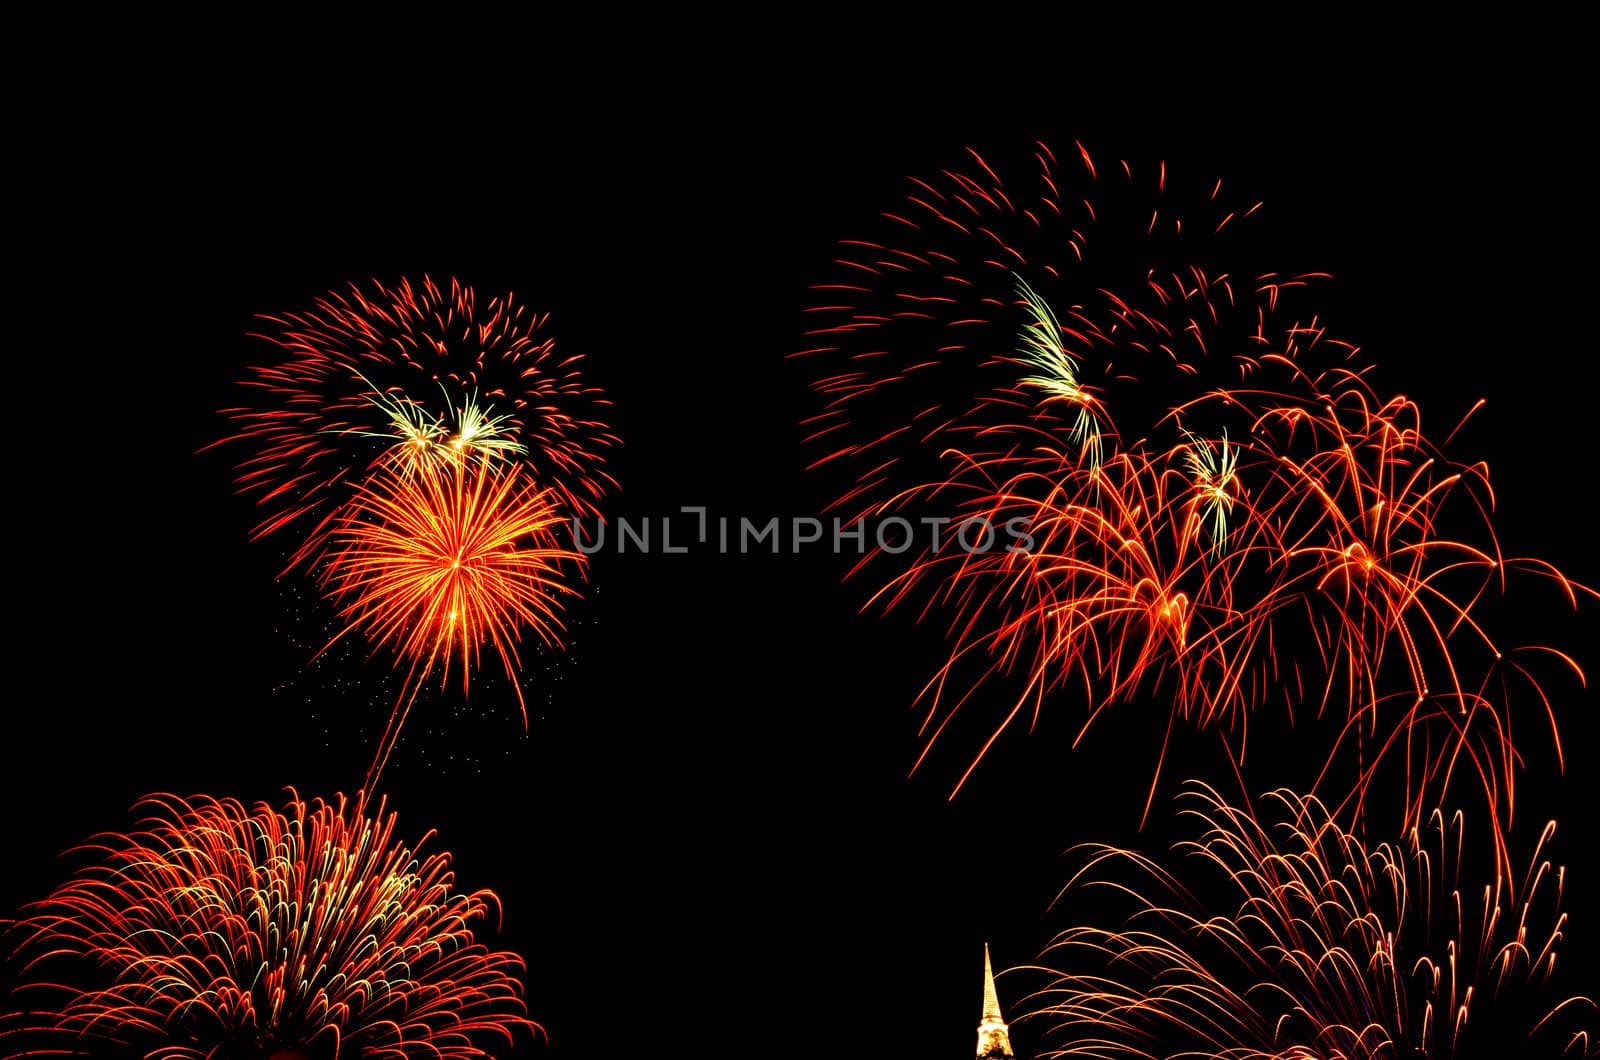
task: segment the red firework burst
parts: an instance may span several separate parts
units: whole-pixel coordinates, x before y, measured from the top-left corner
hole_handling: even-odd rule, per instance
[[[405,846],[396,836],[394,814],[366,816],[352,804],[307,803],[292,795],[284,809],[213,798],[151,797],[137,831],[97,837],[80,850],[94,862],[29,911],[19,927],[31,974],[61,977],[30,988],[54,1000],[17,1019],[8,1032],[71,1054],[111,1046],[147,1058],[363,1056],[396,1060],[482,1057],[535,1025],[526,1018],[517,955],[490,950],[475,937],[479,925],[499,910],[492,892],[458,893],[447,853]]]
[[[1165,164],[1138,172],[1123,162],[1102,173],[1080,147],[1081,173],[1076,179],[1042,143],[1032,156],[1033,179],[1008,185],[976,151],[965,170],[947,169],[931,180],[913,179],[904,203],[884,214],[890,230],[880,239],[842,241],[837,281],[815,286],[821,302],[810,310],[812,347],[794,355],[821,362],[813,386],[825,407],[806,423],[822,454],[815,464],[848,463],[865,506],[895,484],[939,481],[947,467],[938,457],[946,443],[962,444],[974,431],[1042,418],[1062,420],[1098,439],[1107,411],[1136,439],[1167,411],[1167,404],[1152,397],[1177,378],[1187,394],[1204,392],[1208,384],[1237,385],[1240,359],[1261,353],[1250,339],[1258,324],[1254,291],[1290,292],[1313,277],[1236,276],[1202,266],[1196,251],[1211,253],[1261,205],[1229,209],[1218,182],[1204,195],[1186,198],[1168,184]],[[1233,312],[1241,339],[1214,361],[1196,328],[1223,312]],[[1138,296],[1152,296],[1153,308],[1137,306]]]
[[[530,312],[510,295],[481,300],[470,287],[451,279],[447,292],[425,276],[418,285],[409,280],[327,293],[307,312],[264,317],[260,338],[271,345],[278,358],[254,369],[245,383],[256,397],[249,405],[223,410],[238,426],[231,438],[253,449],[238,465],[237,486],[268,511],[256,528],[257,537],[296,527],[303,536],[291,551],[291,565],[316,557],[341,507],[375,468],[434,466],[462,453],[523,462],[567,515],[595,515],[597,502],[616,484],[604,469],[604,452],[617,442],[598,416],[609,403],[580,373],[581,356],[559,354],[552,339],[541,334],[549,316]]]

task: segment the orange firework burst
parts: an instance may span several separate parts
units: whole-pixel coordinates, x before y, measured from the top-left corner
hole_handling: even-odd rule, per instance
[[[895,564],[873,600],[946,616],[951,655],[923,691],[925,756],[958,710],[994,679],[1012,676],[1023,683],[960,782],[1016,718],[1038,718],[1049,695],[1075,697],[1085,712],[1079,736],[1109,705],[1146,697],[1163,704],[1168,739],[1178,722],[1219,728],[1241,758],[1250,715],[1269,704],[1331,717],[1344,731],[1323,769],[1354,780],[1335,803],[1357,809],[1380,767],[1402,762],[1409,824],[1462,773],[1480,781],[1495,820],[1510,819],[1515,766],[1510,686],[1527,686],[1554,722],[1529,662],[1541,653],[1577,670],[1561,652],[1504,644],[1484,626],[1480,601],[1505,590],[1508,572],[1527,569],[1554,579],[1571,603],[1584,591],[1543,562],[1502,557],[1494,532],[1486,468],[1454,465],[1423,435],[1415,403],[1377,395],[1355,347],[1335,339],[1302,304],[1315,275],[1237,274],[1201,264],[1249,212],[1224,208],[1218,191],[1181,203],[1160,165],[1138,175],[1127,163],[1099,169],[1082,149],[1079,194],[1049,149],[1039,147],[1033,188],[1009,188],[985,160],[915,186],[888,223],[903,241],[846,242],[839,283],[825,284],[807,357],[825,365],[814,385],[825,406],[809,423],[822,454],[813,466],[848,469],[833,508],[847,516],[939,517],[1029,527],[1027,549],[976,551],[934,545],[896,559],[884,548],[868,555],[857,571]]]
[[[1463,816],[1436,810],[1398,842],[1371,847],[1338,825],[1318,800],[1278,791],[1268,821],[1230,805],[1208,787],[1192,785],[1183,814],[1198,827],[1198,838],[1178,845],[1179,858],[1165,862],[1114,846],[1085,847],[1086,860],[1056,904],[1092,906],[1121,921],[1118,927],[1079,926],[1060,932],[1042,958],[1051,981],[1028,999],[1029,1015],[1053,1047],[1043,1055],[1138,1060],[1167,1056],[1240,1060],[1441,1060],[1532,1055],[1590,1056],[1594,1001],[1576,996],[1552,1004],[1542,990],[1553,973],[1567,916],[1559,910],[1565,871],[1544,853],[1556,825],[1547,825],[1519,882],[1498,874],[1479,886],[1462,870]]]
[[[415,686],[437,670],[445,681],[454,663],[465,690],[485,644],[492,646],[521,701],[518,643],[523,629],[530,629],[544,644],[559,645],[562,629],[559,599],[574,592],[562,570],[569,563],[581,572],[582,554],[559,546],[554,532],[562,520],[549,491],[536,486],[517,464],[502,466],[486,461],[456,460],[438,468],[374,474],[355,496],[336,525],[322,577],[340,606],[341,636],[359,630],[370,642],[390,648],[409,667],[408,684]]]
[[[73,1056],[113,1046],[115,1055],[167,1060],[249,1057],[365,1056],[394,1060],[484,1057],[536,1025],[528,1021],[518,976],[524,964],[514,953],[489,951],[475,936],[481,924],[499,911],[492,892],[457,892],[448,853],[407,847],[395,835],[395,816],[380,807],[370,818],[351,803],[307,803],[292,795],[283,810],[263,803],[249,809],[235,800],[155,796],[145,801],[146,817],[136,832],[99,836],[82,849],[94,862],[31,909],[19,927],[31,974],[52,976],[36,986],[35,1009],[2,1028],[23,1049]]]

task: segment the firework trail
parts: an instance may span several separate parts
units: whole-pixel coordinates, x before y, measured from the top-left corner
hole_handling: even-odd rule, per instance
[[[360,1056],[396,1060],[483,1057],[538,1027],[526,1018],[517,955],[489,950],[476,936],[480,924],[499,911],[492,892],[457,892],[448,854],[404,845],[381,802],[371,817],[347,801],[306,803],[292,794],[284,808],[203,797],[154,796],[142,803],[147,815],[133,832],[98,836],[79,850],[94,862],[27,912],[18,926],[34,1010],[12,1020],[4,1034],[54,1054],[104,1051],[149,1058]]]
[[[1085,707],[1081,733],[1109,706],[1141,698],[1171,704],[1164,726],[1215,727],[1242,759],[1249,717],[1269,706],[1334,718],[1345,729],[1323,770],[1349,780],[1338,801],[1357,809],[1381,767],[1403,775],[1410,823],[1461,774],[1480,784],[1497,817],[1510,818],[1516,756],[1509,703],[1528,689],[1553,720],[1539,682],[1572,660],[1551,649],[1503,644],[1477,620],[1479,601],[1504,591],[1509,573],[1533,571],[1554,579],[1572,604],[1585,592],[1545,564],[1502,556],[1489,515],[1494,500],[1483,465],[1456,466],[1422,432],[1415,403],[1377,394],[1359,349],[1337,339],[1305,304],[1317,275],[1233,274],[1212,263],[1255,207],[1227,208],[1217,184],[1187,202],[1169,186],[1164,165],[1142,173],[1123,163],[1101,169],[1081,150],[1074,178],[1043,145],[1033,157],[1034,184],[1007,185],[984,159],[914,185],[903,207],[886,214],[889,237],[844,244],[837,283],[821,285],[807,351],[824,409],[808,422],[817,466],[844,476],[833,509],[847,519],[892,515],[1029,526],[1027,549],[976,551],[929,545],[895,558],[871,551],[852,573],[878,572],[874,603],[940,617],[950,644],[949,659],[922,691],[924,758],[958,710],[1001,678],[1021,683],[956,789],[1011,723],[1037,720],[1048,698],[1074,697]]]
[[[1481,886],[1462,871],[1463,816],[1436,810],[1398,842],[1369,846],[1340,826],[1318,800],[1281,791],[1268,798],[1266,820],[1229,804],[1208,787],[1193,784],[1181,798],[1197,838],[1179,844],[1166,862],[1115,847],[1093,846],[1057,904],[1115,907],[1117,928],[1074,927],[1058,934],[1041,959],[1049,983],[1029,998],[1027,1020],[1037,1023],[1050,1046],[1045,1055],[1123,1060],[1182,1057],[1240,1060],[1445,1060],[1532,1055],[1593,1056],[1593,1000],[1576,996],[1552,1004],[1543,990],[1555,967],[1566,918],[1559,908],[1565,871],[1544,852],[1556,825],[1546,825],[1518,886],[1498,873]]]

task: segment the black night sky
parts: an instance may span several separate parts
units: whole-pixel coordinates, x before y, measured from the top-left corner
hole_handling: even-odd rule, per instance
[[[1149,51],[1094,72],[1047,48],[994,76],[863,44],[801,62],[585,45],[591,61],[535,62],[489,31],[455,58],[466,92],[426,59],[426,41],[358,71],[329,46],[287,56],[182,62],[154,51],[96,64],[97,91],[26,117],[31,190],[10,203],[29,244],[12,314],[39,331],[12,355],[38,378],[13,383],[12,691],[0,753],[6,822],[0,918],[47,892],[68,869],[57,855],[93,832],[124,827],[135,798],[153,790],[269,799],[355,790],[394,690],[385,662],[345,652],[307,672],[319,617],[297,584],[275,581],[279,548],[246,539],[253,512],[232,490],[230,453],[210,450],[243,368],[262,353],[246,336],[255,313],[294,309],[351,280],[452,276],[552,312],[550,331],[614,400],[616,517],[657,517],[694,504],[731,517],[814,515],[828,499],[799,441],[813,401],[795,361],[810,285],[826,274],[836,240],[858,234],[919,175],[959,162],[961,150],[1082,141],[1104,157],[1155,160],[1266,201],[1260,236],[1280,271],[1331,271],[1325,311],[1438,426],[1488,398],[1452,454],[1491,462],[1505,552],[1541,556],[1588,585],[1600,583],[1594,548],[1593,200],[1587,106],[1561,62],[1481,63],[1468,57],[1275,55],[1271,62],[1166,62]],[[1005,738],[955,801],[946,800],[969,749],[953,749],[908,778],[918,746],[911,700],[941,658],[939,626],[861,610],[866,586],[842,582],[846,561],[815,548],[801,555],[597,555],[569,653],[530,664],[527,733],[505,688],[488,681],[461,710],[446,696],[421,707],[383,783],[408,837],[435,829],[466,888],[492,887],[505,903],[500,944],[526,957],[529,1007],[550,1035],[526,1056],[966,1057],[973,1046],[985,938],[1003,967],[1032,960],[1059,921],[1044,916],[1083,841],[1166,844],[1162,824],[1136,832],[1151,767],[1151,726],[1130,712],[1069,753],[1066,724]],[[1557,777],[1548,742],[1529,737],[1518,828],[1558,815],[1568,879],[1567,989],[1594,992],[1600,939],[1593,692],[1554,681],[1569,769]],[[1594,606],[1576,615],[1543,596],[1521,630],[1600,668]],[[1177,763],[1217,771],[1214,738],[1187,736]],[[1268,742],[1258,788],[1279,781]],[[1012,1029],[1020,1056],[1037,1046],[1027,1026]]]

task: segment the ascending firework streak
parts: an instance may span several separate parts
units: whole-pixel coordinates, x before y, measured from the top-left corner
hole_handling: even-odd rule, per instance
[[[83,848],[95,861],[29,911],[19,926],[36,1010],[15,1018],[3,1033],[57,1054],[118,1047],[118,1054],[166,1060],[248,1057],[364,1056],[395,1060],[482,1057],[536,1026],[525,1017],[517,955],[489,950],[475,937],[480,924],[499,910],[493,893],[456,891],[448,854],[407,847],[395,836],[395,817],[380,806],[371,818],[341,798],[337,805],[291,799],[283,809],[208,798],[157,796],[145,801],[148,816],[134,833],[99,836]],[[45,978],[60,974],[70,987]]]
[[[1058,934],[1041,959],[1052,979],[1025,1002],[1051,1049],[1043,1055],[1122,1060],[1183,1057],[1205,1060],[1446,1060],[1533,1055],[1591,1056],[1594,1002],[1579,996],[1553,1003],[1539,991],[1552,975],[1566,918],[1559,908],[1565,872],[1544,853],[1556,825],[1546,825],[1520,884],[1497,875],[1481,886],[1462,870],[1462,815],[1435,811],[1397,843],[1369,846],[1339,826],[1317,800],[1282,791],[1270,797],[1267,820],[1226,803],[1211,789],[1196,784],[1183,797],[1199,838],[1178,845],[1178,857],[1166,862],[1114,847],[1086,847],[1086,862],[1057,901],[1061,907],[1110,905],[1122,910],[1120,927],[1074,927]]]
[[[225,411],[239,427],[231,439],[254,447],[239,465],[238,486],[267,510],[255,533],[295,535],[287,567],[305,567],[334,599],[342,626],[333,641],[355,632],[394,654],[407,676],[363,789],[372,790],[421,684],[436,672],[443,683],[455,667],[464,692],[485,644],[492,646],[515,690],[526,722],[517,645],[527,630],[547,646],[561,645],[561,603],[585,574],[581,555],[557,545],[556,530],[570,519],[591,514],[614,482],[604,469],[604,451],[617,442],[596,415],[609,403],[580,377],[578,356],[560,356],[540,331],[545,321],[508,297],[481,302],[471,289],[452,280],[447,293],[427,278],[327,294],[308,313],[269,317],[261,335],[280,356],[245,381],[258,395],[254,404]]]
[[[1496,819],[1510,817],[1516,763],[1507,685],[1529,685],[1541,704],[1536,658],[1577,669],[1561,652],[1503,644],[1476,617],[1480,599],[1503,591],[1509,571],[1532,570],[1554,578],[1572,603],[1583,590],[1543,563],[1504,558],[1494,536],[1486,468],[1455,466],[1423,434],[1414,402],[1377,396],[1355,348],[1331,338],[1318,318],[1298,306],[1314,276],[1237,276],[1200,263],[1252,211],[1222,207],[1219,187],[1179,216],[1160,166],[1142,182],[1125,163],[1106,181],[1083,152],[1084,198],[1068,193],[1054,155],[1040,147],[1036,189],[1009,189],[986,162],[915,185],[904,210],[887,215],[895,238],[845,244],[840,282],[824,286],[807,358],[818,361],[824,410],[810,421],[819,466],[851,469],[834,508],[844,516],[917,515],[1030,526],[1029,550],[974,552],[930,546],[899,559],[872,599],[946,617],[951,656],[923,692],[925,755],[959,709],[994,680],[1016,675],[1022,684],[960,783],[1013,720],[1037,717],[1053,693],[1084,703],[1083,731],[1109,706],[1145,696],[1170,705],[1164,724],[1216,727],[1242,757],[1250,714],[1271,703],[1333,716],[1346,730],[1327,761],[1355,779],[1339,802],[1357,808],[1379,768],[1393,763],[1405,776],[1410,823],[1461,774],[1481,783]],[[886,558],[870,553],[858,569],[878,570]]]

